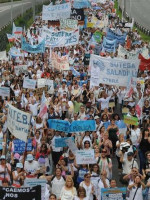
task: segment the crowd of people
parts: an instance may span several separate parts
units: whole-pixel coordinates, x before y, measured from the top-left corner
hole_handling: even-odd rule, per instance
[[[150,184],[150,102],[150,72],[148,68],[143,71],[138,70],[138,77],[144,79],[144,90],[141,82],[137,82],[137,85],[133,88],[132,95],[128,96],[128,88],[119,86],[101,84],[92,88],[90,86],[90,73],[89,62],[90,58],[86,55],[95,54],[113,58],[117,57],[117,48],[115,53],[105,52],[101,50],[97,50],[96,46],[90,45],[90,40],[94,32],[98,30],[102,32],[104,37],[107,26],[103,28],[89,28],[85,27],[80,30],[79,44],[73,46],[57,48],[53,48],[53,51],[60,56],[68,55],[69,65],[77,72],[75,75],[73,70],[63,71],[59,71],[52,66],[49,48],[46,48],[45,53],[41,54],[37,54],[25,53],[25,56],[19,57],[10,56],[8,61],[4,60],[0,61],[0,87],[10,87],[10,97],[0,97],[0,138],[1,142],[0,149],[0,178],[2,187],[24,187],[24,180],[33,178],[44,179],[47,181],[44,198],[46,200],[101,200],[101,188],[115,188],[122,186],[127,188],[126,200],[150,200],[150,194],[149,190]],[[9,104],[21,110],[32,114],[31,125],[28,137],[32,140],[32,151],[26,151],[22,154],[14,153],[14,141],[16,138],[11,134],[7,128],[7,116]],[[114,29],[119,26],[120,31],[127,32],[127,40],[123,46],[129,51],[140,48],[144,46],[148,49],[148,44],[142,40],[137,30],[131,30],[124,27],[118,17],[114,12],[114,2],[108,0],[103,4],[99,3],[100,9],[96,10],[88,7],[87,18],[89,20],[94,16],[101,20],[104,14],[108,17],[108,27]],[[78,120],[95,120],[96,124],[96,130],[67,134],[63,132],[55,130],[49,128],[47,121],[49,119],[59,119],[71,122]],[[76,147],[80,150],[87,150],[94,149],[96,164],[86,164],[78,165],[76,161],[76,155],[67,147],[55,147],[55,139],[65,137],[74,137]],[[39,115],[40,107],[42,99],[42,95],[38,95],[34,90],[23,88],[23,81],[25,77],[36,80],[39,78],[49,79],[54,81],[54,88],[45,92],[47,112],[42,119]],[[138,125],[127,124],[126,130],[122,132],[116,122],[123,120],[123,115],[137,117],[137,113],[136,106],[142,97],[143,101],[142,118],[138,121]],[[40,15],[30,28],[30,34],[33,44],[38,44],[38,36],[43,26],[51,27],[50,23],[42,20]],[[15,65],[28,65],[27,72],[16,75],[14,69]],[[21,40],[17,39],[13,45],[19,50],[21,50]],[[30,43],[27,32],[23,34]],[[114,168],[113,163],[118,162],[118,166]],[[51,29],[60,30],[56,26]],[[133,43],[138,40],[139,44]],[[127,54],[124,59],[128,59]],[[110,122],[106,128],[107,122]],[[118,177],[119,181],[114,178]]]

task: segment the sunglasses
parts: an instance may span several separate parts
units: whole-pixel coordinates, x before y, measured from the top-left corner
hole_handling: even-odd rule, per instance
[[[108,153],[106,151],[102,151],[102,153]]]

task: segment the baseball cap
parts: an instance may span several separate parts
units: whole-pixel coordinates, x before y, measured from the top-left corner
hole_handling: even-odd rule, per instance
[[[26,161],[27,160],[28,161],[32,161],[33,159],[33,155],[32,154],[28,154],[27,157]]]
[[[2,159],[6,159],[5,155],[3,155],[0,157],[0,161]]]
[[[16,166],[16,168],[23,168],[23,164],[21,163],[17,163]]]
[[[101,118],[99,116],[95,116],[94,118],[95,120]]]

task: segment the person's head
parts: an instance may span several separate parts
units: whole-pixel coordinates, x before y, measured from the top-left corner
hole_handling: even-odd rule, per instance
[[[6,159],[5,155],[2,155],[0,158],[1,165],[7,164],[6,163]]]
[[[100,133],[104,133],[105,131],[105,127],[103,125],[100,129]]]
[[[101,154],[102,158],[105,158],[107,153],[107,150],[106,149],[102,149]]]
[[[133,176],[137,176],[139,173],[137,168],[135,167],[133,167],[131,171],[131,172]]]
[[[106,131],[103,136],[106,141],[109,137],[109,135],[107,131]]]
[[[51,194],[49,197],[49,200],[57,200],[57,198],[55,194]]]
[[[142,133],[142,137],[145,138],[143,137],[148,137],[150,132],[149,131],[148,129],[144,129]]]
[[[111,125],[115,125],[115,120],[113,119],[111,119]]]
[[[107,177],[107,173],[106,170],[102,170],[104,171],[101,171],[101,175],[100,173],[101,177],[105,177],[106,178]]]
[[[65,186],[69,188],[71,188],[75,185],[74,184],[73,180],[71,176],[67,176],[66,179],[66,181]]]
[[[16,167],[18,173],[22,171],[21,170],[23,169],[23,164],[22,163],[18,163],[17,162]]]
[[[57,177],[61,176],[62,172],[61,168],[56,168],[55,174],[57,175],[55,176],[59,176]]]
[[[84,181],[86,182],[90,182],[91,176],[89,173],[86,173],[84,176]]]
[[[117,184],[115,179],[112,179],[110,182],[110,187],[113,188],[117,187]]]
[[[94,151],[95,153],[99,153],[100,151],[99,147],[97,146],[99,145],[95,145],[94,147]]]
[[[38,129],[35,134],[35,136],[38,140],[40,136],[40,131]]]
[[[9,185],[8,179],[6,178],[5,177],[2,181],[2,187],[8,187]]]
[[[80,112],[83,113],[85,112],[85,107],[83,106],[80,107]]]
[[[92,171],[98,174],[100,174],[99,165],[97,164],[93,164],[92,169]]]
[[[90,144],[89,140],[86,140],[84,143],[84,148],[88,149],[89,147],[90,149]]]
[[[133,107],[131,107],[130,110],[131,115],[135,115],[135,108]]]
[[[120,134],[119,137],[119,142],[123,142],[124,140],[124,134]]]
[[[47,153],[47,149],[48,151],[47,146],[46,144],[42,144],[40,150],[41,152],[46,153]]]
[[[142,186],[141,185],[141,176],[137,175],[134,180],[135,184],[137,184],[138,187]]]
[[[28,154],[26,160],[30,163],[32,163],[34,159],[32,154]]]
[[[133,152],[129,152],[128,151],[127,156],[128,161],[132,161],[133,157]]]
[[[146,155],[147,160],[150,161],[150,151],[147,151],[145,155]]]
[[[85,198],[86,196],[86,192],[85,188],[80,186],[78,189],[77,194],[79,198]]]

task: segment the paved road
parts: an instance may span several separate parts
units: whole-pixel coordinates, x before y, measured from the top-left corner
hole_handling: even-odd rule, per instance
[[[8,3],[1,3],[0,6],[0,29],[4,26],[8,24],[11,20],[11,4],[10,2]],[[13,19],[20,15],[22,12],[22,1],[17,1],[19,2],[13,2]],[[23,0],[23,9],[24,13],[27,9],[31,8],[35,1],[36,5],[37,4],[47,1],[45,0]]]
[[[122,8],[123,3],[121,2],[124,2],[125,11],[128,13],[128,16],[132,17],[136,20],[135,21],[148,30],[150,30],[150,0],[118,0],[120,5],[121,5]]]

